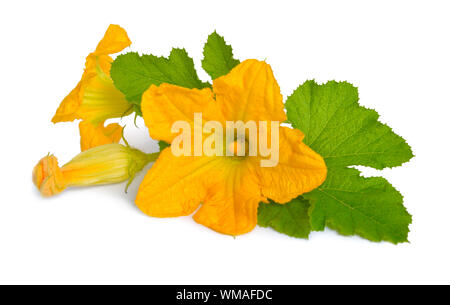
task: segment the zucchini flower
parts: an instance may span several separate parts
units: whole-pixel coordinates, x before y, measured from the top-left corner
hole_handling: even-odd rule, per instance
[[[156,160],[160,153],[155,153],[147,154],[133,148],[119,144],[106,144],[82,152],[65,165],[60,168],[56,157],[52,155],[48,155],[40,160],[33,170],[33,181],[43,196],[47,197],[55,195],[61,192],[68,187],[100,185],[118,183],[128,180],[127,189],[137,172],[142,170],[145,165]]]
[[[72,121],[78,119],[82,120],[83,126],[80,124],[80,130],[82,150],[88,149],[93,147],[107,143],[117,143],[120,139],[116,135],[122,133],[120,125],[109,125],[104,128],[104,123],[107,119],[114,118],[119,118],[131,114],[133,106],[127,101],[123,93],[116,88],[110,75],[111,64],[113,60],[109,55],[119,52],[130,45],[131,43],[125,30],[117,25],[110,25],[107,30],[103,38],[99,43],[95,51],[89,54],[86,59],[84,72],[79,83],[64,99],[57,110],[52,120],[53,123]],[[117,133],[110,135],[104,130],[117,129]],[[87,129],[89,129],[96,132],[82,132]],[[86,128],[87,124],[92,126]]]

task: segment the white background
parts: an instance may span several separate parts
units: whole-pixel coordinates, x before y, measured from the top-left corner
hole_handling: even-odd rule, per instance
[[[333,283],[450,283],[450,218],[448,128],[450,104],[450,5],[448,1],[231,1],[110,1],[3,1],[0,5],[0,95],[1,101],[0,198],[0,281],[6,283],[210,283],[214,284]],[[271,64],[284,96],[289,95],[300,83],[313,78],[320,82],[345,79],[359,87],[361,104],[378,110],[383,120],[412,145],[416,158],[402,167],[384,171],[364,170],[367,175],[382,175],[403,193],[406,207],[413,216],[409,244],[372,243],[357,237],[342,237],[331,231],[313,233],[309,240],[299,240],[282,235],[270,229],[258,228],[249,234],[235,238],[216,233],[194,222],[191,218],[158,219],[145,216],[133,204],[141,175],[125,195],[123,185],[68,190],[52,199],[42,199],[31,180],[31,171],[36,162],[50,151],[64,164],[79,152],[77,123],[65,123],[53,125],[50,121],[59,103],[80,79],[86,55],[94,49],[110,22],[125,27],[133,43],[130,50],[168,56],[171,47],[185,47],[194,60],[201,79],[208,80],[207,76],[201,69],[202,47],[209,33],[216,29],[233,46],[236,57],[264,59]],[[155,142],[149,139],[140,119],[138,129],[126,118],[128,142],[146,151],[158,151]]]

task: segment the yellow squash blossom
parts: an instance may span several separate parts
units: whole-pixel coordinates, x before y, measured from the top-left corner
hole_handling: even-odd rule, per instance
[[[33,181],[43,196],[49,197],[58,194],[68,187],[79,186],[86,186],[117,183],[122,182],[127,180],[131,181],[136,173],[142,170],[145,165],[155,160],[160,153],[147,154],[133,148],[119,144],[106,144],[85,151],[79,154],[69,162],[63,166],[59,168],[57,158],[52,155],[48,155],[40,160],[33,170]]]
[[[89,54],[86,59],[84,72],[80,81],[77,85],[61,103],[52,120],[53,123],[71,121],[78,119],[83,120],[83,127],[80,125],[82,149],[86,149],[107,143],[117,143],[120,139],[116,135],[122,133],[121,128],[117,124],[104,127],[104,122],[108,119],[121,117],[130,114],[132,109],[131,104],[126,101],[125,97],[114,85],[110,75],[111,64],[113,60],[109,55],[119,52],[131,44],[126,32],[124,29],[117,25],[110,25],[103,38],[99,43],[95,51]],[[109,133],[113,129],[117,131],[114,133]],[[86,126],[91,123],[91,127]],[[85,132],[87,129],[91,132]]]
[[[171,217],[189,215],[198,210],[194,216],[195,221],[221,233],[237,235],[251,231],[257,225],[257,210],[260,202],[267,202],[269,198],[282,204],[321,185],[326,177],[327,170],[324,160],[302,142],[304,136],[301,131],[279,126],[279,163],[274,167],[260,167],[261,156],[174,156],[170,148],[166,148],[149,171],[139,189],[136,201],[137,206],[146,214],[157,217]],[[225,127],[225,121],[277,121],[282,122],[286,120],[280,89],[268,64],[255,60],[248,60],[235,67],[229,74],[214,80],[212,89],[188,89],[168,84],[150,87],[143,95],[142,104],[143,116],[152,138],[170,143],[177,135],[171,132],[171,125],[177,121],[187,121],[193,123],[194,113],[201,113],[204,120],[221,122]]]

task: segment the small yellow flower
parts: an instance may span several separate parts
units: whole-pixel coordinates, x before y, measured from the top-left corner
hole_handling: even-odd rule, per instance
[[[106,144],[90,149],[79,154],[69,162],[63,166],[59,168],[57,158],[52,155],[48,155],[40,160],[33,170],[33,181],[43,196],[51,196],[56,195],[68,187],[79,186],[86,186],[117,183],[129,180],[129,184],[136,174],[147,164],[155,160],[159,153],[147,154],[133,148],[119,144]]]
[[[260,154],[256,156],[246,155],[241,157],[231,156],[175,156],[170,148],[165,149],[147,174],[138,191],[136,204],[146,214],[157,217],[170,217],[190,215],[195,212],[194,220],[221,233],[237,235],[251,231],[257,225],[257,210],[260,202],[268,202],[268,198],[282,204],[321,185],[326,178],[327,169],[323,158],[302,142],[304,136],[301,131],[285,127],[279,127],[279,161],[275,167],[262,167],[259,162],[263,159]],[[189,89],[167,84],[152,86],[144,93],[142,100],[142,110],[144,119],[152,138],[170,143],[178,136],[172,132],[173,122],[182,121],[194,125],[196,113],[201,113],[206,121],[217,121],[224,127],[226,122],[275,121],[282,122],[286,120],[280,89],[268,64],[255,60],[247,60],[238,65],[228,74],[214,80],[212,89]],[[229,150],[236,151],[240,148],[238,143],[231,143]]]
[[[53,123],[69,121],[80,119],[85,122],[93,125],[91,129],[96,131],[95,134],[91,132],[85,134],[81,133],[82,138],[81,142],[90,143],[88,148],[104,144],[106,138],[109,138],[108,143],[115,143],[121,139],[114,136],[109,137],[105,134],[103,128],[96,128],[103,125],[106,119],[122,117],[131,113],[132,105],[126,101],[125,97],[114,85],[110,75],[111,64],[113,60],[109,55],[119,52],[130,45],[131,43],[124,29],[117,25],[110,25],[103,38],[99,43],[95,51],[89,54],[86,59],[84,72],[80,81],[77,85],[61,103],[52,120]],[[102,140],[96,143],[96,139]]]

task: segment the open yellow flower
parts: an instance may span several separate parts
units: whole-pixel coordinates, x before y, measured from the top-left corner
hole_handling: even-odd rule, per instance
[[[322,184],[326,177],[327,170],[324,160],[302,142],[304,136],[301,131],[279,126],[279,163],[274,167],[260,167],[261,156],[174,156],[170,148],[166,148],[149,171],[139,189],[136,201],[137,206],[146,214],[157,217],[171,217],[189,215],[198,209],[194,217],[197,222],[224,234],[237,235],[251,231],[256,226],[258,204],[270,198],[279,203],[285,203],[302,194],[310,191]],[[204,120],[221,122],[230,121],[277,121],[282,122],[286,120],[280,89],[268,64],[255,60],[247,60],[236,67],[227,75],[214,80],[212,89],[188,89],[166,84],[151,87],[143,94],[142,105],[143,116],[152,138],[170,143],[177,135],[171,132],[171,125],[178,120],[194,122],[194,113],[201,113]]]
[[[89,143],[89,148],[104,144],[104,140],[108,138],[110,143],[119,142],[115,134],[111,137],[104,133],[104,128],[110,129],[114,126],[103,127],[104,121],[108,119],[122,117],[131,113],[132,109],[132,105],[126,101],[125,97],[114,85],[110,75],[111,64],[113,60],[109,55],[119,52],[130,45],[131,43],[125,30],[117,25],[110,25],[107,30],[103,38],[99,43],[95,51],[89,54],[86,59],[84,72],[80,81],[77,85],[61,103],[52,120],[53,123],[69,121],[80,119],[85,122],[93,125],[91,129],[96,131],[96,133],[81,133],[81,142]],[[97,143],[96,139],[103,139]],[[103,128],[98,128],[101,124]]]
[[[61,192],[68,187],[81,186],[87,186],[117,183],[129,180],[130,183],[137,172],[141,171],[144,166],[156,159],[159,153],[147,154],[133,148],[119,144],[106,144],[90,149],[79,154],[69,162],[60,168],[56,157],[52,155],[48,155],[40,160],[33,170],[33,181],[43,196],[47,197],[55,195]]]

